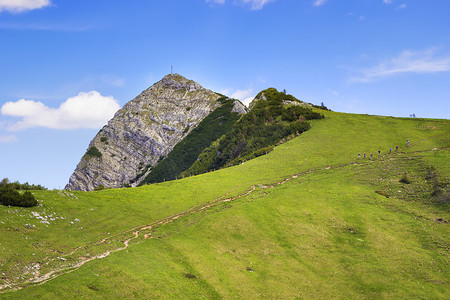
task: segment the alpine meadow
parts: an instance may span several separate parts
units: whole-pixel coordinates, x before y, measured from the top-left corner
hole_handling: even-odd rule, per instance
[[[105,190],[92,192],[72,191],[35,191],[34,195],[41,205],[33,208],[1,207],[2,265],[1,297],[6,299],[43,298],[260,298],[423,298],[446,299],[449,283],[449,216],[448,204],[450,123],[445,120],[409,119],[339,113],[312,108],[324,115],[323,119],[311,120],[311,129],[292,139],[275,147],[272,152],[235,166],[196,176],[134,188]],[[401,182],[406,175],[409,183]]]
[[[157,0],[109,1],[75,0],[0,0],[0,300],[159,299],[193,299],[416,300],[450,300],[450,0]]]

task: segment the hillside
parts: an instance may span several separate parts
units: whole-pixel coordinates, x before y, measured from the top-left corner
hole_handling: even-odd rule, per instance
[[[177,74],[169,74],[123,106],[106,125],[99,132],[90,143],[85,155],[81,159],[65,188],[67,190],[81,190],[85,191],[104,188],[116,188],[138,185],[161,160],[170,153],[173,148],[207,116],[222,105],[218,100],[220,96],[212,91],[204,88],[197,83]],[[233,101],[233,109],[241,114],[246,108],[238,101]]]
[[[314,112],[307,104],[300,101],[291,95],[288,95],[273,88],[269,88],[259,93],[251,103],[249,112],[245,114],[234,124],[232,128],[216,141],[202,151],[195,162],[187,170],[182,173],[182,176],[196,175],[224,167],[235,165],[265,154],[269,152],[281,141],[285,141],[299,135],[309,129],[310,125],[306,120],[318,119],[322,119],[323,115],[318,112]]]
[[[325,116],[324,120],[310,120],[311,129],[277,147],[268,154],[229,168],[183,179],[129,189],[106,190],[97,192],[34,191],[42,206],[31,209],[0,207],[1,265],[0,298],[10,299],[39,298],[228,298],[417,298],[445,299],[448,295],[449,277],[449,240],[450,124],[448,120],[408,119],[348,114],[321,111]],[[364,153],[373,154],[373,160],[357,157]],[[412,144],[406,147],[407,138]]]

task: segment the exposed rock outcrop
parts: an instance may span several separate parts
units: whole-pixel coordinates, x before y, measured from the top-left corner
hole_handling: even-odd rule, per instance
[[[92,190],[100,186],[111,188],[118,188],[127,185],[136,186],[157,163],[172,150],[175,145],[194,128],[211,112],[221,104],[217,101],[220,96],[212,91],[203,88],[198,84],[177,74],[170,74],[143,92],[133,100],[124,105],[90,143],[88,150],[81,160],[66,186],[67,190]],[[238,101],[235,101],[235,111],[245,111],[245,107]]]

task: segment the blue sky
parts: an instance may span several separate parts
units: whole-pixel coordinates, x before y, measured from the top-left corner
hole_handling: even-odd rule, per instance
[[[405,117],[450,118],[450,0],[203,0],[0,0],[0,177],[43,185],[52,188],[63,188],[91,140],[117,109],[168,73],[172,64],[175,72],[196,81],[205,87],[242,100],[246,103],[262,89],[273,87],[286,91],[302,100],[318,104],[322,102],[334,111]]]

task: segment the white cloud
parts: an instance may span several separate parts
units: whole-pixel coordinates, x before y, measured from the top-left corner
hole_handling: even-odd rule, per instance
[[[14,135],[0,135],[0,143],[13,143],[17,141],[18,140],[16,136]]]
[[[403,9],[407,7],[407,5],[406,4],[402,4],[398,6],[397,9]]]
[[[252,96],[253,92],[252,89],[248,89],[246,90],[237,90],[231,94],[231,98],[235,98],[241,100],[248,98],[251,96]]]
[[[383,0],[383,3],[387,4],[391,4],[392,2],[392,0]]]
[[[242,0],[242,2],[246,4],[250,4],[252,10],[259,10],[263,8],[263,6],[271,2],[276,1],[274,0]]]
[[[397,57],[381,63],[376,66],[361,71],[359,75],[350,78],[350,81],[357,82],[368,82],[402,73],[415,73],[420,74],[442,72],[450,71],[450,56],[448,55],[444,57],[436,57],[435,53],[437,48],[433,48],[422,52],[413,52],[409,50],[402,51]]]
[[[14,117],[21,117],[22,120],[13,124],[8,126],[8,131],[16,131],[36,127],[43,127],[55,129],[60,129],[99,128],[106,124],[107,121],[113,117],[115,113],[120,107],[117,101],[112,97],[107,97],[103,96],[97,91],[81,92],[77,96],[69,98],[57,108],[52,108],[47,106],[40,102],[22,99],[15,102],[8,102],[3,105],[0,110],[2,114]]]
[[[228,95],[229,95],[230,98],[238,99],[244,104],[248,106],[248,105],[254,98],[254,93],[252,89],[251,88],[249,89],[243,90],[239,90],[239,89],[232,91],[234,90],[226,89],[221,91],[221,94]]]
[[[315,0],[313,4],[313,5],[319,7],[317,6],[321,6],[325,4],[326,4],[327,0]]]
[[[3,11],[7,11],[15,13],[42,8],[51,4],[49,0],[0,0],[0,12]]]
[[[271,2],[276,1],[274,0],[239,0],[235,2],[237,3],[241,3],[246,5],[250,5],[251,9],[254,10],[259,10],[263,8],[264,6],[265,5]],[[224,5],[226,1],[227,0],[206,0],[207,3],[212,3]]]

